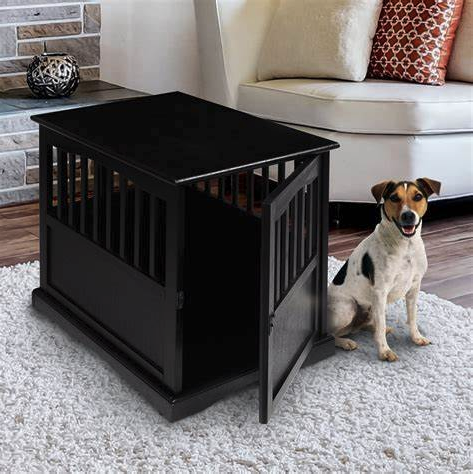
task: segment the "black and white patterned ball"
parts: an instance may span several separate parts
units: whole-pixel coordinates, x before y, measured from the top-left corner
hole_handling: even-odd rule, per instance
[[[27,70],[27,83],[34,95],[40,98],[48,98],[67,97],[74,93],[78,86],[80,80],[79,67],[76,59],[72,56],[65,53],[44,53],[34,57]]]

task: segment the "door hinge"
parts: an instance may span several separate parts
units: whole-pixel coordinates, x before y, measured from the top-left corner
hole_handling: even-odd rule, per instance
[[[184,303],[184,292],[182,291],[178,291],[177,294],[177,299],[176,306],[177,310],[179,310],[183,309]]]

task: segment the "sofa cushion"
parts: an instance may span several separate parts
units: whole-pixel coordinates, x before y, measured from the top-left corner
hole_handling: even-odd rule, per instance
[[[302,125],[343,132],[383,134],[433,134],[473,131],[473,85],[459,82],[450,82],[440,87],[436,87],[404,82],[370,79],[360,83],[356,83],[333,80],[298,79],[281,79],[275,80],[244,84],[239,87],[238,108],[242,110],[265,118],[297,125]]]
[[[473,82],[473,0],[465,0],[464,3],[462,17],[456,35],[451,56],[447,69],[447,79],[460,81]]]
[[[281,0],[260,53],[257,76],[260,81],[275,78],[292,78],[296,77],[321,78],[334,78],[357,81],[362,81],[366,75],[374,36],[383,0]]]
[[[368,77],[387,79],[394,79],[433,85],[441,85],[445,83],[446,68],[451,52],[456,30],[460,21],[463,4],[463,0],[384,0],[376,34],[373,43]]]

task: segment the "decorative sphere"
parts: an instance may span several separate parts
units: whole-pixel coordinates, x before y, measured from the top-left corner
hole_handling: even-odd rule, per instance
[[[40,98],[47,98],[68,97],[77,89],[80,79],[78,63],[74,57],[65,53],[44,53],[34,57],[27,70],[27,82],[30,89],[34,95]]]

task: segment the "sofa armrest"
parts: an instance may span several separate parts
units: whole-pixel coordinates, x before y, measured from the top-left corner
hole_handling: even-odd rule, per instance
[[[257,63],[262,44],[279,0],[194,0],[195,7],[201,67],[202,87],[203,97],[209,100],[229,106],[235,107],[237,102],[238,86],[242,83],[256,80]]]

